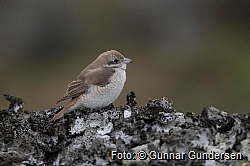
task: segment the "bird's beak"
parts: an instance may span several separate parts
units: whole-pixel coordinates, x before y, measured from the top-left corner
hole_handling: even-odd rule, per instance
[[[128,58],[124,58],[124,63],[126,64],[134,62],[132,61],[134,60],[132,60]]]

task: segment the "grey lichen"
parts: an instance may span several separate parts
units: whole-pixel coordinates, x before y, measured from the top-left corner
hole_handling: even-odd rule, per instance
[[[249,132],[250,126],[250,114],[243,115],[237,114],[229,114],[214,107],[205,107],[200,115],[196,115],[192,112],[185,113],[177,112],[173,107],[173,102],[165,98],[153,100],[149,100],[145,107],[136,106],[135,93],[131,92],[127,97],[127,105],[116,107],[111,106],[98,110],[93,110],[85,108],[78,109],[66,114],[61,118],[55,122],[51,120],[54,114],[60,111],[62,107],[48,109],[40,112],[28,111],[22,109],[23,103],[22,99],[8,95],[4,95],[6,99],[11,102],[9,109],[0,109],[0,165],[40,166],[49,165],[137,165],[239,165],[250,164],[250,136]]]

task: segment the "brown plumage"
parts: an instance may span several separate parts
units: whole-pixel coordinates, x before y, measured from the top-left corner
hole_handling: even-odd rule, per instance
[[[78,97],[72,98],[72,99],[69,104],[65,107],[58,113],[54,116],[52,120],[54,121],[61,117],[63,114],[67,112],[70,108],[71,107],[76,104],[79,99],[79,95]]]
[[[132,60],[126,58],[121,54],[115,50],[111,50],[103,53],[97,57],[97,59],[87,66],[77,77],[75,81],[73,81],[69,84],[65,94],[62,98],[57,101],[57,103],[68,99],[72,99],[71,100],[67,106],[65,107],[58,113],[53,117],[53,120],[55,120],[62,116],[65,113],[70,109],[74,109],[78,108],[81,103],[80,104],[80,99],[85,100],[85,96],[89,93],[94,93],[92,92],[88,92],[90,91],[92,86],[94,85],[95,86],[104,87],[109,84],[110,84],[110,79],[114,74],[117,69],[120,70],[126,69],[126,64],[132,62]],[[95,109],[95,106],[90,106]],[[123,85],[126,82],[124,81]]]

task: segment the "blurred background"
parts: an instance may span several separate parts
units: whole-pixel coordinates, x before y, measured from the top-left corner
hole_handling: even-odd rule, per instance
[[[114,102],[115,106],[126,104],[126,96],[131,90],[136,93],[138,105],[144,106],[148,100],[166,97],[173,100],[175,110],[182,112],[192,111],[198,113],[202,111],[203,107],[211,105],[223,110],[233,113],[245,113],[250,112],[250,8],[250,2],[232,2],[154,1],[147,2],[129,1],[111,1],[107,2],[97,1],[19,1],[1,1],[1,38],[0,109],[8,108],[9,103],[3,98],[3,94],[9,94],[22,98],[25,102],[24,109],[37,111],[59,106],[54,103],[64,95],[68,84],[76,78],[79,73],[101,53],[115,48],[125,56],[135,61],[127,66],[127,81],[119,98]],[[69,102],[67,101],[58,104],[64,106]]]

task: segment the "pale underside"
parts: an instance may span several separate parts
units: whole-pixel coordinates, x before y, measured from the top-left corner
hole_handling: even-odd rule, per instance
[[[101,108],[107,106],[116,100],[121,92],[124,86],[126,79],[126,73],[124,69],[116,68],[114,73],[110,79],[110,83],[104,86],[92,85],[89,86],[88,92],[80,96],[80,100],[76,101],[78,102],[70,108],[69,111],[73,110],[77,108],[84,107],[93,108],[91,109]]]

